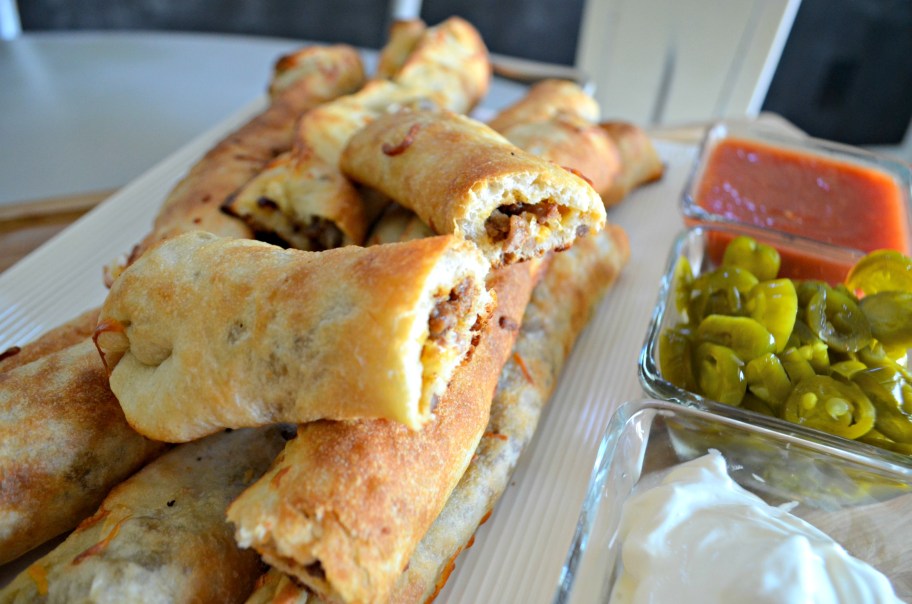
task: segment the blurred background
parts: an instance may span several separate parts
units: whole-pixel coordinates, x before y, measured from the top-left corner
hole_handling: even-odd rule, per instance
[[[19,0],[22,30],[165,30],[248,34],[330,42],[345,42],[368,48],[381,47],[392,15],[398,10],[418,14],[431,24],[456,13],[474,23],[493,52],[548,63],[580,66],[598,85],[597,94],[607,113],[644,123],[673,123],[762,110],[778,113],[813,135],[853,144],[903,146],[912,118],[912,2],[905,0],[733,0],[723,3],[706,0],[517,0],[437,0],[385,2],[374,0],[263,0]],[[644,88],[642,95],[630,95],[630,90]],[[720,88],[698,98],[708,88]]]

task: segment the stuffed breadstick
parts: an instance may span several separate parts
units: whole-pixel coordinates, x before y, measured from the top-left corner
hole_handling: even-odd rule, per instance
[[[221,212],[220,207],[227,197],[261,171],[269,161],[291,148],[294,137],[294,125],[301,114],[321,103],[357,89],[365,80],[358,52],[350,46],[338,45],[327,47],[309,47],[281,58],[277,63],[270,89],[271,102],[263,112],[221,141],[201,158],[169,194],[155,220],[152,232],[132,251],[129,262],[133,261],[154,243],[171,236],[192,230],[200,229],[226,236],[251,237],[253,233],[244,222]]]
[[[105,371],[89,338],[84,338],[81,343],[43,356],[36,361],[0,374],[0,531],[0,564],[7,562],[75,526],[94,511],[110,489],[164,449],[163,444],[150,441],[136,433],[128,426],[116,399],[108,387]]]
[[[146,436],[171,442],[184,442],[229,427],[248,427],[278,422],[300,423],[317,419],[388,418],[417,429],[430,419],[436,401],[444,392],[456,368],[466,357],[494,304],[484,282],[489,266],[475,247],[454,237],[439,237],[370,248],[351,246],[323,252],[288,251],[262,242],[220,238],[198,231],[169,240],[148,252],[115,282],[100,312],[96,342],[109,371],[111,385],[131,425]]]
[[[491,284],[499,300],[496,315],[487,325],[471,358],[457,370],[431,421],[420,431],[411,431],[398,424],[383,420],[348,422],[314,422],[299,426],[297,437],[290,442],[268,473],[229,507],[228,519],[236,525],[236,537],[241,545],[255,548],[267,562],[290,574],[328,599],[352,602],[384,602],[415,547],[440,510],[470,460],[487,423],[491,399],[500,369],[507,357],[538,271],[538,262],[515,265],[492,273]]]
[[[621,173],[621,157],[613,139],[598,125],[572,113],[561,113],[543,121],[514,124],[499,132],[513,144],[559,166],[574,170],[588,180],[596,192],[605,200],[604,193],[613,189]]]
[[[600,128],[613,140],[619,152],[621,169],[611,188],[601,194],[607,205],[611,205],[623,199],[635,188],[661,178],[664,172],[664,165],[646,132],[637,126],[626,122],[612,121],[599,124]]]
[[[224,519],[224,511],[231,499],[262,474],[286,441],[278,427],[225,432],[175,448],[114,489],[94,515],[86,519],[62,544],[27,568],[0,592],[0,604],[45,602],[54,603],[86,602],[121,604],[156,602],[242,602],[253,589],[262,568],[256,553],[239,549],[233,540],[230,526]]]
[[[598,122],[600,115],[600,109],[597,102],[578,85],[573,82],[565,80],[548,79],[537,83],[531,87],[525,95],[515,103],[502,110],[488,122],[489,126],[502,134],[515,126],[548,121],[560,115],[573,115],[592,123]]]
[[[453,233],[476,243],[494,266],[539,256],[552,249],[567,249],[577,237],[602,229],[605,223],[605,212],[601,199],[586,180],[568,170],[521,150],[484,124],[447,111],[401,111],[377,119],[353,136],[342,155],[341,167],[350,178],[378,190],[400,204],[412,210],[438,234]]]
[[[397,20],[390,25],[389,38],[386,44],[379,54],[375,78],[382,79],[389,79],[393,77],[401,70],[402,66],[415,49],[427,29],[425,22],[419,19]]]
[[[602,233],[581,240],[565,253],[555,255],[533,293],[523,319],[518,338],[508,361],[502,371],[492,405],[490,421],[469,466],[438,517],[420,542],[389,598],[390,603],[427,603],[445,583],[458,555],[469,545],[479,525],[484,522],[505,490],[522,453],[533,437],[542,411],[556,385],[565,361],[594,309],[607,290],[612,287],[629,257],[629,248],[626,235],[619,227],[609,225]]]
[[[596,102],[577,85],[569,81],[546,80],[532,87],[526,96],[494,117],[488,124],[518,147],[562,166],[573,169],[585,176],[602,198],[606,207],[618,204],[633,188],[661,177],[664,167],[648,136],[640,127],[622,122],[599,122],[599,112]]]
[[[453,17],[427,30],[421,21],[404,22],[393,27],[390,41],[381,53],[379,75],[356,92],[316,107],[302,116],[297,127],[294,148],[276,158],[265,172],[255,177],[224,204],[224,211],[242,219],[255,230],[271,233],[292,247],[309,250],[326,249],[325,240],[339,240],[343,244],[362,244],[368,224],[375,218],[369,203],[362,204],[353,188],[339,171],[339,156],[351,136],[370,121],[396,108],[407,106],[435,106],[461,112],[470,110],[486,92],[490,81],[490,67],[487,51],[477,31],[463,19]],[[315,238],[311,235],[315,230],[321,234],[329,232],[339,236]]]

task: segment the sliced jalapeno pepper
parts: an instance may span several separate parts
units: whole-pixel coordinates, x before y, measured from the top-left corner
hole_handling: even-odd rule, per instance
[[[743,398],[746,390],[746,381],[742,370],[743,364],[734,351],[729,348],[708,342],[704,342],[697,347],[695,355],[697,379],[701,393],[709,398],[724,403],[737,406]]]
[[[779,355],[782,364],[788,376],[790,381],[793,385],[806,378],[816,375],[815,370],[809,361],[809,355],[805,354],[806,349],[789,347]]]
[[[680,256],[675,265],[671,286],[674,297],[676,310],[679,314],[686,315],[693,282],[693,273],[691,265],[688,259],[684,256]]]
[[[758,398],[766,403],[775,411],[779,410],[791,391],[792,384],[780,360],[776,355],[770,353],[751,360],[745,367],[745,376],[749,391]]]
[[[830,368],[832,373],[841,376],[846,379],[850,379],[855,374],[868,368],[864,363],[856,360],[846,360],[832,364]]]
[[[695,391],[697,386],[692,361],[691,335],[686,330],[669,328],[663,331],[660,336],[659,347],[659,363],[662,376],[671,383],[678,387],[691,392]]]
[[[758,281],[756,277],[747,271],[736,267],[720,267],[708,273],[701,275],[694,280],[691,288],[690,299],[688,306],[688,316],[693,325],[697,325],[707,316],[711,314],[718,314],[738,316],[746,314],[744,307],[744,301],[748,293]]]
[[[752,238],[744,236],[738,236],[727,245],[723,257],[722,266],[737,267],[748,271],[761,281],[776,279],[780,266],[780,254],[775,248],[758,242]]]
[[[787,279],[775,279],[761,282],[754,286],[748,294],[747,303],[747,309],[751,317],[761,323],[774,336],[777,352],[781,351],[786,347],[790,335],[793,331],[797,315],[798,303],[797,292],[791,280]]]
[[[857,385],[840,382],[831,377],[815,375],[803,379],[795,385],[785,404],[783,416],[786,420],[850,439],[856,439],[864,435],[874,427],[875,415],[874,406],[865,394]]]
[[[895,250],[878,250],[868,254],[853,266],[846,278],[845,285],[852,291],[860,291],[867,295],[885,291],[900,291],[912,293],[912,259]]]
[[[885,346],[900,349],[907,349],[912,348],[912,292],[886,291],[864,296],[859,305],[870,325],[873,336]]]
[[[832,288],[826,287],[814,293],[808,304],[806,314],[808,324],[821,340],[834,349],[845,352],[855,352],[868,345],[872,340],[870,325],[856,302],[849,296]]]
[[[706,317],[699,325],[696,332],[696,336],[699,341],[710,342],[731,348],[740,359],[745,362],[762,355],[772,352],[775,348],[775,341],[771,333],[757,321],[748,317],[737,317],[713,314]]]
[[[872,402],[876,410],[876,417],[875,426],[877,430],[895,442],[912,444],[912,415],[907,411],[907,406],[912,406],[912,401],[905,401],[904,381],[900,373],[883,367],[860,371],[852,376],[852,381],[862,389]]]
[[[817,280],[803,280],[797,283],[796,288],[800,308],[806,309],[811,299],[815,295],[822,290],[824,290],[829,287],[825,282]]]

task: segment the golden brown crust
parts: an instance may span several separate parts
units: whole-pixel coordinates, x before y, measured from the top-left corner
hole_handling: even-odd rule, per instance
[[[434,396],[442,392],[490,310],[490,296],[483,285],[489,266],[474,246],[451,236],[366,248],[352,246],[321,252],[286,250],[260,242],[219,238],[199,231],[173,238],[152,249],[116,281],[100,313],[96,341],[110,372],[110,384],[132,426],[145,435],[170,442],[184,442],[226,427],[249,427],[276,422],[298,423],[318,419],[389,418],[416,429],[430,419]],[[455,296],[467,302],[455,312],[450,330],[433,322],[437,300]],[[436,364],[430,345],[454,352]]]
[[[361,602],[382,602],[404,567],[412,550],[438,513],[469,461],[488,420],[489,404],[500,368],[506,359],[517,332],[500,326],[519,322],[538,269],[525,263],[493,273],[492,284],[499,300],[495,318],[489,322],[471,359],[458,370],[437,409],[435,421],[416,433],[387,421],[317,422],[299,426],[299,432],[267,474],[233,503],[227,516],[236,525],[239,541],[260,551],[267,562],[291,574],[328,597]]]
[[[106,374],[90,339],[84,339],[81,343],[46,355],[30,364],[0,374],[0,475],[0,564],[11,560],[49,539],[73,527],[94,511],[110,489],[163,449],[163,445],[146,440],[130,429],[116,400],[108,387]]]
[[[303,115],[297,126],[294,148],[278,160],[273,170],[254,178],[226,204],[226,210],[241,218],[255,230],[267,232],[277,231],[280,238],[301,249],[309,249],[307,238],[295,235],[299,231],[306,231],[315,220],[329,220],[335,222],[348,238],[346,243],[362,244],[367,226],[373,216],[369,208],[362,208],[338,168],[339,157],[345,145],[355,132],[384,113],[402,107],[425,106],[443,107],[460,112],[469,110],[486,92],[490,81],[490,68],[487,52],[476,30],[460,18],[451,18],[428,30],[420,21],[402,23],[393,28],[391,41],[381,54],[381,73],[357,92],[315,108]],[[296,175],[320,176],[320,183],[302,186]],[[271,202],[265,206],[257,204],[266,190],[281,191],[265,197]]]
[[[601,229],[605,222],[604,207],[589,183],[574,173],[517,148],[500,135],[480,122],[446,111],[403,111],[376,119],[353,136],[343,153],[340,166],[349,177],[381,192],[414,212],[438,234],[454,233],[476,243],[494,266],[539,256],[552,249],[566,249],[580,234]]]
[[[25,365],[45,356],[76,344],[90,337],[95,329],[99,307],[88,310],[67,322],[49,330],[34,340],[22,346],[14,346],[0,353],[0,373]]]
[[[462,18],[452,17],[425,31],[412,52],[392,79],[402,87],[422,90],[438,107],[459,113],[468,113],[486,95],[490,85],[492,70],[488,51],[477,29]]]
[[[600,110],[596,101],[574,82],[550,79],[541,81],[530,88],[524,97],[499,113],[488,123],[491,128],[503,133],[517,125],[548,121],[559,115],[572,115],[591,123],[598,122],[600,115]]]
[[[645,131],[634,124],[623,122],[603,122],[598,126],[611,137],[618,149],[621,159],[621,172],[614,185],[607,191],[602,194],[606,206],[615,204],[625,198],[630,191],[639,186],[660,179],[664,172],[664,165],[662,161]]]
[[[221,206],[227,197],[261,170],[272,159],[291,148],[295,122],[302,113],[320,103],[357,89],[363,81],[363,72],[358,53],[354,48],[341,45],[329,47],[310,47],[278,60],[275,79],[288,78],[276,93],[267,109],[212,148],[169,193],[154,223],[152,231],[131,254],[132,262],[154,243],[173,235],[197,229],[233,237],[249,237],[253,234],[242,221],[221,211]]]
[[[246,221],[252,229],[266,232],[271,240],[275,238],[296,249],[311,251],[319,251],[363,242],[366,235],[368,216],[358,193],[350,182],[337,170],[320,161],[314,161],[309,150],[303,149],[297,153],[284,153],[271,162],[256,176],[227,200],[224,209]],[[292,221],[290,216],[298,216],[300,220]]]
[[[629,245],[623,229],[609,225],[603,232],[580,240],[569,251],[554,255],[542,280],[534,290],[523,320],[518,339],[501,374],[492,405],[490,420],[471,463],[440,514],[423,538],[409,561],[408,567],[399,579],[389,601],[417,603],[430,601],[445,581],[454,559],[470,542],[478,526],[484,522],[507,485],[519,457],[533,436],[542,410],[554,389],[559,375],[576,339],[603,295],[615,282],[629,255]]]
[[[365,245],[372,245],[417,239],[435,235],[413,212],[395,203],[391,203],[385,210],[372,229]]]
[[[427,28],[425,22],[419,19],[411,19],[407,20],[398,20],[391,25],[387,44],[383,48],[379,56],[377,69],[375,77],[381,79],[390,79],[398,73],[407,59],[413,52]]]
[[[571,113],[556,115],[545,121],[517,123],[500,132],[515,145],[560,166],[574,170],[584,177],[605,200],[603,193],[611,191],[621,173],[621,158],[617,147],[611,138],[597,125]]]
[[[223,519],[228,502],[261,474],[285,443],[278,427],[223,433],[173,449],[112,491],[95,514],[86,520],[56,549],[30,566],[0,593],[0,602],[92,602],[118,604],[153,602],[243,602],[263,570],[256,553],[239,549],[231,537],[231,528]]]

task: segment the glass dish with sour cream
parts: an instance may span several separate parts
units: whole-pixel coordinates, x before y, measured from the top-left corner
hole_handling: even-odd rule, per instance
[[[854,450],[838,448],[742,421],[724,410],[714,413],[673,403],[646,400],[626,403],[617,410],[604,436],[554,602],[560,604],[623,601],[615,591],[622,576],[627,588],[645,580],[661,581],[648,589],[671,589],[676,602],[689,602],[686,595],[697,593],[699,602],[734,601],[713,599],[725,585],[738,585],[756,598],[741,601],[762,601],[761,592],[792,596],[798,601],[890,602],[890,588],[905,602],[912,598],[912,569],[907,554],[912,532],[912,470]],[[654,487],[674,472],[708,477],[705,493],[697,480],[664,518],[680,516],[685,520],[663,533],[657,520],[654,544],[630,527],[630,516],[647,515],[656,509]],[[741,520],[790,514],[785,524],[797,527],[797,535],[780,549],[759,547],[765,537],[745,539],[734,514],[752,500],[769,509],[741,514]],[[680,539],[725,538],[726,528],[754,552],[734,550],[738,555],[701,557],[707,550],[698,543],[681,545]],[[679,576],[664,571],[659,577],[640,574],[631,585],[627,570],[636,573],[655,568],[643,555],[643,551],[681,557]],[[713,459],[706,455],[717,450],[731,479],[712,473]],[[641,517],[640,527],[651,527],[650,519]],[[693,583],[690,579],[703,576],[705,585]],[[766,523],[778,532],[782,522]],[[821,532],[839,544],[829,546]],[[638,542],[625,545],[623,535]],[[697,528],[701,521],[707,530],[687,530]],[[817,599],[807,600],[809,588]],[[840,570],[827,577],[828,569]],[[718,512],[718,526],[712,519]]]

